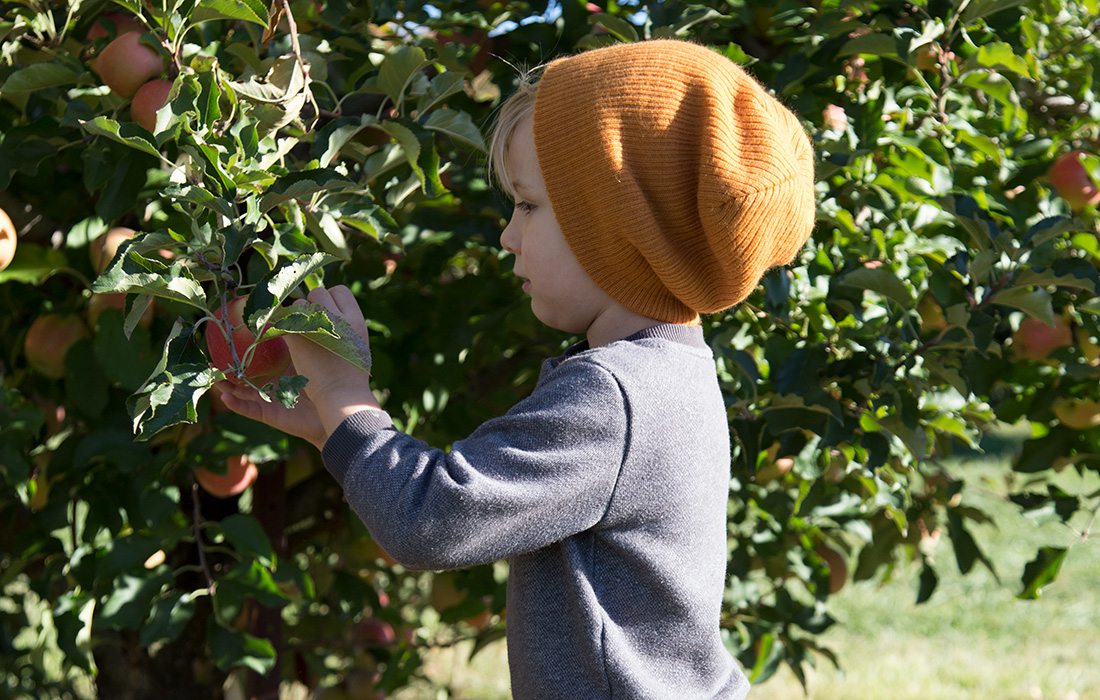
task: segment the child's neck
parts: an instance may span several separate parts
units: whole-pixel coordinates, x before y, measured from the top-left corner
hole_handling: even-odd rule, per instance
[[[606,309],[597,316],[587,330],[586,335],[590,348],[596,348],[627,337],[642,330],[656,326],[665,322],[635,313],[618,304],[614,304]]]

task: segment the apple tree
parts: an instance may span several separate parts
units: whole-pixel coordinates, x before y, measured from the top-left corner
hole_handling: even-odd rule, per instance
[[[851,581],[881,581],[917,561],[916,599],[934,596],[940,567],[989,568],[1026,598],[1037,598],[1072,551],[1043,547],[1020,572],[987,557],[972,528],[987,516],[960,501],[968,480],[949,476],[943,463],[1006,423],[1026,435],[1005,477],[1022,516],[1063,521],[1100,507],[1079,476],[1100,470],[1100,306],[1097,301],[1100,110],[1092,77],[1100,55],[1096,2],[855,2],[440,2],[293,0],[52,1],[7,3],[0,24],[0,208],[0,304],[0,518],[0,651],[5,695],[17,697],[216,697],[232,688],[271,698],[287,684],[362,698],[428,682],[424,661],[433,649],[472,639],[474,653],[503,637],[505,564],[441,573],[406,571],[371,541],[309,445],[227,412],[209,389],[218,381],[242,382],[272,401],[294,402],[303,384],[287,365],[283,334],[304,334],[351,363],[370,367],[382,401],[400,428],[444,448],[529,392],[542,360],[572,341],[537,324],[516,285],[498,236],[512,207],[484,176],[485,135],[495,108],[515,83],[516,70],[580,48],[670,36],[698,40],[746,67],[803,118],[817,151],[818,224],[804,254],[789,268],[772,271],[744,305],[703,320],[727,402],[733,445],[729,521],[729,580],[722,626],[728,648],[760,683],[784,663],[797,672],[833,654],[816,639],[830,625],[829,596]],[[351,286],[370,320],[371,348],[317,311],[287,304],[320,284]]]

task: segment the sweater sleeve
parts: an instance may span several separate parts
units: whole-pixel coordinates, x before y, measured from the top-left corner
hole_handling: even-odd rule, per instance
[[[329,438],[323,450],[325,465],[344,488],[345,498],[379,544],[400,563],[415,569],[460,568],[534,551],[596,525],[606,512],[628,445],[627,408],[621,388],[611,373],[592,362],[578,358],[560,363],[533,392],[504,415],[487,421],[445,453],[395,429],[385,413],[366,411],[348,417]]]

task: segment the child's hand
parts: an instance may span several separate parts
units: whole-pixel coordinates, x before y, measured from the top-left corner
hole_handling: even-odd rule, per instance
[[[246,417],[266,424],[288,434],[303,438],[321,450],[327,437],[315,406],[307,396],[300,396],[297,405],[291,410],[278,401],[264,402],[252,388],[238,386],[229,381],[221,381],[214,385],[213,389],[229,409]]]
[[[346,417],[362,410],[373,409],[382,410],[370,389],[368,373],[357,368],[326,349],[304,338],[290,334],[284,336],[291,355],[295,372],[306,377],[309,381],[296,407],[291,410],[276,402],[266,403],[250,390],[246,391],[223,382],[222,398],[231,410],[292,435],[303,437],[321,450],[328,437]],[[316,288],[308,296],[309,302],[323,307],[330,317],[341,317],[369,343],[365,320],[353,295],[346,286],[338,286],[331,289]],[[307,304],[303,299],[295,304]]]

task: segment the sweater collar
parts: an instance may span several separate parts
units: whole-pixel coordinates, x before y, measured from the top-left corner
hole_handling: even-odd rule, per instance
[[[697,348],[709,350],[703,334],[702,327],[698,325],[690,325],[665,323],[660,324],[641,330],[615,342],[634,342],[654,338],[666,340]],[[590,349],[587,340],[583,340],[569,347],[561,357],[565,358]]]

